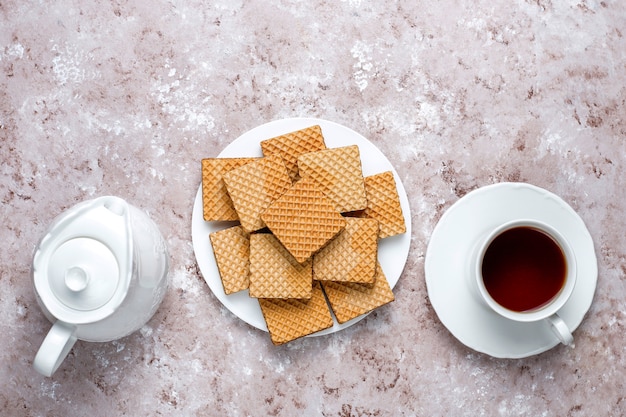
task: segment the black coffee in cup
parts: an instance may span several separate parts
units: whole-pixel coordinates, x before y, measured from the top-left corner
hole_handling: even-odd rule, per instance
[[[565,256],[561,248],[553,238],[544,232],[532,227],[521,226],[506,230],[494,238],[485,252],[482,262],[482,277],[485,288],[493,300],[507,309],[518,312],[525,312],[538,309],[546,305],[556,297],[564,286],[567,275],[567,264]]]

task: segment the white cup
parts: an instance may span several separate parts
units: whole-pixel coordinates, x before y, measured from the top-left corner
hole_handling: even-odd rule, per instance
[[[576,283],[576,261],[574,252],[568,242],[556,229],[545,223],[536,220],[524,219],[518,219],[498,226],[491,230],[479,244],[474,259],[474,283],[480,299],[493,311],[503,317],[516,322],[535,322],[543,320],[548,321],[554,334],[565,345],[573,345],[573,336],[566,323],[559,317],[558,312],[570,298]],[[517,309],[508,308],[497,301],[488,289],[483,276],[483,262],[489,250],[496,239],[505,233],[520,228],[525,228],[541,232],[551,238],[553,242],[557,244],[565,261],[565,270],[563,283],[559,290],[550,298],[543,303],[521,311]]]

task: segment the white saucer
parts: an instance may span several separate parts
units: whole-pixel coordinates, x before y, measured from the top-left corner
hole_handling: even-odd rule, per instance
[[[468,258],[478,239],[494,226],[518,218],[536,219],[552,224],[571,244],[576,256],[578,275],[575,289],[571,297],[559,313],[572,331],[578,327],[590,306],[595,292],[597,277],[597,262],[592,239],[583,221],[573,209],[559,197],[541,188],[523,183],[499,183],[474,190],[463,197],[446,211],[434,229],[428,247],[425,260],[425,278],[430,301],[442,323],[457,339],[472,349],[498,358],[522,358],[543,352],[560,343],[546,322],[524,323],[513,322],[498,315],[481,303],[470,291],[468,275],[470,262]]]
[[[360,152],[363,174],[367,176],[387,171],[392,171],[397,187],[407,231],[403,234],[379,240],[378,255],[380,264],[391,287],[395,286],[404,268],[409,252],[411,232],[411,216],[407,194],[397,173],[390,162],[376,146],[355,131],[341,125],[321,119],[309,118],[292,118],[274,121],[257,127],[245,133],[228,145],[218,156],[225,157],[262,156],[260,141],[314,125],[320,125],[327,147],[332,148],[357,144]],[[228,295],[224,292],[209,237],[210,233],[230,226],[234,223],[216,222],[208,222],[203,220],[202,190],[200,185],[195,198],[192,216],[192,239],[194,251],[202,276],[214,294],[228,310],[247,323],[259,329],[267,331],[266,323],[262,315],[258,301],[250,297],[247,290]],[[321,335],[336,332],[352,325],[366,317],[363,315],[340,325],[336,320],[333,327],[314,334]]]

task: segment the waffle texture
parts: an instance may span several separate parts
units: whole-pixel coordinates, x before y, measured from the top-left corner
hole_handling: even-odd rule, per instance
[[[346,218],[346,225],[344,230],[342,231],[313,257],[314,280],[369,283],[374,283],[377,262],[378,220],[364,218]]]
[[[234,221],[239,220],[238,216],[223,179],[223,175],[227,172],[259,158],[206,158],[201,161],[202,169],[202,184],[203,216],[205,221]]]
[[[323,193],[327,195],[334,203],[337,210],[342,213],[365,209],[367,202],[359,150],[357,145],[326,149],[301,155],[298,159],[298,165],[301,177],[311,177],[319,186]]]
[[[392,171],[387,171],[382,173],[365,177],[365,185],[368,202],[367,208],[357,215],[375,219],[379,221],[379,237],[380,239],[404,233],[406,232],[406,227],[395,180]]]
[[[344,228],[346,221],[336,209],[332,202],[321,192],[317,184],[311,178],[302,178],[280,197],[270,205],[261,217],[263,221],[272,232],[295,258],[299,262],[304,262],[333,238]]]
[[[321,128],[318,124],[310,127],[269,139],[261,141],[260,145],[264,155],[279,154],[282,158],[288,171],[289,175],[293,182],[297,181],[300,178],[298,168],[297,159],[302,154],[316,151],[326,149],[325,143]]]
[[[292,184],[281,157],[277,155],[270,155],[226,172],[223,177],[241,224],[247,232],[251,232],[262,229],[265,225],[261,218],[261,214],[270,204],[284,193]]]
[[[374,285],[367,285],[356,283],[343,283],[328,281],[320,281],[322,286],[337,320],[340,323],[344,323],[354,318],[371,311],[381,306],[394,301],[395,297],[379,264],[377,264],[375,281]]]
[[[312,297],[308,300],[285,300],[259,299],[260,306],[269,331],[272,342],[276,345],[280,345],[301,337],[329,328],[333,326],[333,322],[331,314],[319,284],[313,286]]]
[[[250,235],[240,226],[236,226],[214,232],[209,235],[213,249],[225,294],[231,294],[249,288],[250,265],[249,263],[250,245]]]
[[[249,292],[251,297],[260,298],[301,299],[307,299],[311,297],[312,285],[312,261],[298,263],[294,258],[273,235],[266,233],[258,233],[250,236],[250,283]]]

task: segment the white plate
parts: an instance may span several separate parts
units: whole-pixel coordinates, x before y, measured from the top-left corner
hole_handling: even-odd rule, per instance
[[[335,123],[315,118],[294,118],[279,120],[261,125],[245,133],[231,143],[220,153],[218,157],[247,157],[262,156],[260,141],[314,125],[320,125],[327,147],[332,148],[357,144],[360,151],[363,173],[366,176],[392,170],[395,179],[406,224],[406,233],[380,240],[378,252],[379,261],[391,287],[395,286],[402,272],[408,256],[411,232],[411,219],[408,198],[400,178],[390,162],[378,148],[365,138],[351,129]],[[207,222],[203,220],[202,190],[200,185],[194,203],[192,218],[192,241],[197,262],[203,277],[214,294],[228,310],[247,323],[259,329],[268,331],[257,300],[250,297],[247,290],[229,295],[225,295],[209,239],[209,234],[234,224],[222,222]],[[333,327],[314,334],[319,335],[332,333],[350,326],[362,319],[364,315],[342,324],[335,322]]]
[[[518,218],[537,219],[552,225],[570,242],[575,253],[578,271],[576,287],[571,297],[559,313],[572,331],[578,327],[591,304],[595,290],[597,278],[597,262],[592,239],[583,221],[571,207],[557,196],[543,189],[524,183],[500,183],[478,189],[467,194],[446,211],[433,231],[428,247],[425,260],[425,276],[430,301],[441,321],[454,336],[467,346],[477,351],[501,358],[520,358],[544,352],[559,343],[546,322],[524,323],[513,322],[500,316],[486,307],[470,293],[469,281],[470,255],[478,239],[494,226]]]

